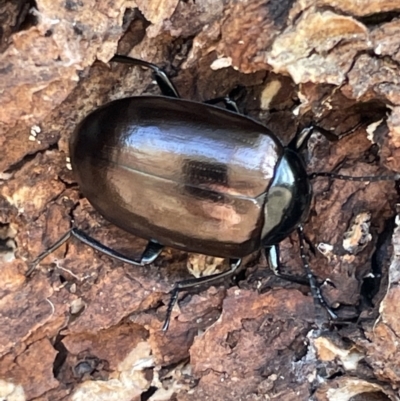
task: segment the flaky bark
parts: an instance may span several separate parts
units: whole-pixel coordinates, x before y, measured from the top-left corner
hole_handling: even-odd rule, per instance
[[[313,135],[304,154],[310,172],[333,171],[351,175],[377,175],[400,170],[400,6],[397,0],[314,0],[290,1],[270,0],[172,0],[64,1],[37,0],[28,4],[17,0],[0,2],[2,33],[0,64],[0,246],[0,398],[25,396],[27,400],[266,400],[308,400],[312,393],[316,400],[348,399],[358,394],[364,401],[373,394],[381,399],[398,399],[399,372],[398,262],[400,233],[393,231],[397,193],[393,182],[362,183],[317,179],[314,183],[314,203],[304,230],[310,243],[310,265],[321,283],[324,296],[346,323],[334,324],[331,332],[316,329],[321,322],[307,287],[274,278],[258,254],[238,280],[190,294],[184,294],[174,312],[168,333],[161,332],[169,291],[175,281],[189,277],[187,254],[168,249],[151,267],[136,268],[111,259],[73,240],[43,261],[29,280],[25,276],[30,261],[64,234],[72,224],[128,256],[138,256],[145,243],[107,223],[80,195],[67,161],[69,136],[79,121],[93,109],[113,99],[145,93],[159,93],[146,70],[107,63],[115,53],[128,54],[157,64],[166,70],[184,98],[200,101],[226,95],[238,86],[244,87],[238,100],[241,111],[267,125],[286,144],[299,128],[313,121],[341,140],[329,141],[324,135]],[[283,241],[281,251],[286,274],[303,274],[296,235]],[[202,270],[202,260],[190,255],[191,270]],[[362,279],[374,273],[370,288]]]

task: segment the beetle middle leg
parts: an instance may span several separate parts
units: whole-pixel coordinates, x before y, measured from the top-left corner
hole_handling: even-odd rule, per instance
[[[65,243],[71,236],[71,235],[78,239],[82,242],[103,253],[106,255],[121,261],[132,265],[143,266],[154,262],[160,254],[164,246],[154,241],[149,241],[139,260],[135,260],[127,257],[116,251],[104,245],[77,228],[72,228],[54,244],[36,258],[32,263],[25,276],[30,276],[38,263]]]
[[[213,282],[217,281],[223,278],[228,277],[234,274],[241,265],[242,259],[231,259],[230,262],[230,269],[226,271],[202,277],[179,281],[175,283],[174,287],[171,292],[171,296],[168,305],[167,309],[166,316],[162,330],[167,331],[169,326],[171,314],[174,306],[176,303],[178,298],[179,292],[195,287],[205,284],[209,284]]]

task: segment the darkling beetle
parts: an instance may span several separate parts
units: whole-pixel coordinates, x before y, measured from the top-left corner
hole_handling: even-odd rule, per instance
[[[117,55],[111,61],[143,66],[152,70],[163,96],[144,96],[125,98],[113,101],[92,112],[77,127],[70,140],[70,155],[72,167],[82,192],[97,211],[113,224],[126,231],[149,240],[140,260],[132,260],[103,245],[77,228],[73,228],[55,244],[43,253],[32,263],[28,275],[40,261],[63,243],[72,235],[95,249],[119,260],[135,265],[151,264],[159,255],[165,245],[182,250],[230,259],[230,270],[214,275],[177,282],[172,291],[163,330],[167,330],[172,310],[180,291],[232,275],[241,264],[241,258],[263,248],[267,250],[270,267],[277,273],[279,266],[279,242],[296,229],[299,235],[301,256],[314,299],[325,307],[331,317],[337,317],[326,304],[308,264],[304,249],[303,223],[308,215],[312,194],[310,179],[321,176],[358,181],[394,180],[399,176],[353,177],[329,173],[316,173],[308,175],[298,151],[309,135],[300,135],[285,148],[271,131],[259,122],[240,114],[236,104],[229,98],[219,98],[200,103],[181,99],[177,90],[164,72],[155,65],[141,60]],[[214,105],[224,101],[226,110]]]

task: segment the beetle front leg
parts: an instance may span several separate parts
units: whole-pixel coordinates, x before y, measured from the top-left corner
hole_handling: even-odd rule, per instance
[[[269,266],[275,275],[289,281],[301,284],[308,284],[310,288],[313,298],[318,310],[322,307],[327,311],[331,318],[337,319],[337,315],[332,310],[326,302],[322,295],[320,288],[315,277],[311,271],[306,253],[304,247],[304,234],[302,224],[297,229],[300,245],[300,254],[306,275],[306,278],[296,277],[280,273],[280,267],[279,246],[277,245],[270,246],[267,250],[267,258]]]
[[[115,55],[109,62],[116,62],[146,67],[152,70],[156,81],[159,86],[161,91],[164,96],[176,98],[181,98],[177,90],[165,72],[160,68],[154,64],[138,59],[126,56],[120,55]]]
[[[309,285],[309,281],[308,281],[307,277],[290,275],[280,272],[282,267],[280,261],[280,249],[278,244],[267,247],[265,250],[268,266],[275,276],[279,277],[287,281],[296,283],[302,285]]]
[[[337,315],[331,309],[324,299],[319,286],[315,277],[310,268],[308,260],[306,253],[304,249],[304,245],[305,239],[303,226],[299,225],[297,229],[300,245],[300,253],[303,264],[303,267],[306,273],[309,282],[311,293],[313,297],[315,306],[317,311],[320,310],[321,306],[326,310],[332,319],[337,319]],[[315,321],[318,321],[317,317]]]
[[[164,332],[168,330],[171,315],[173,308],[177,301],[179,293],[184,290],[199,286],[205,284],[209,284],[211,283],[232,275],[240,267],[242,260],[240,259],[232,259],[230,262],[230,269],[224,272],[218,273],[208,276],[202,277],[179,281],[175,283],[174,287],[171,292],[171,296],[168,305],[167,309],[166,316],[162,329]]]

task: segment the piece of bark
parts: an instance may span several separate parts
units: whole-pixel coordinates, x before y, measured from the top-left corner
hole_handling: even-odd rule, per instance
[[[198,101],[226,95],[239,85],[246,88],[238,94],[239,110],[267,125],[287,145],[299,128],[313,121],[340,140],[332,142],[316,131],[303,153],[310,172],[333,171],[351,175],[379,175],[400,172],[399,26],[399,7],[396,1],[279,1],[275,0],[117,1],[24,1],[0,2],[2,27],[0,65],[0,267],[0,397],[42,400],[116,399],[121,400],[259,400],[263,399],[308,400],[313,393],[316,400],[398,398],[398,342],[397,289],[398,227],[391,242],[397,192],[393,182],[359,183],[319,178],[313,181],[314,200],[305,229],[311,268],[318,278],[325,298],[345,321],[326,333],[320,326],[329,321],[313,303],[308,288],[273,277],[257,254],[234,285],[229,281],[182,296],[174,309],[168,333],[161,332],[170,290],[176,281],[190,277],[186,268],[199,275],[213,267],[197,257],[168,249],[149,267],[135,267],[110,259],[73,239],[42,261],[29,279],[24,276],[32,260],[63,235],[73,223],[105,244],[131,257],[139,256],[145,242],[112,226],[80,196],[68,159],[68,140],[77,123],[91,111],[113,99],[145,93],[159,94],[148,70],[107,63],[115,53],[126,54],[152,62],[166,69],[183,97]],[[287,274],[304,275],[295,234],[283,241],[280,254]]]

